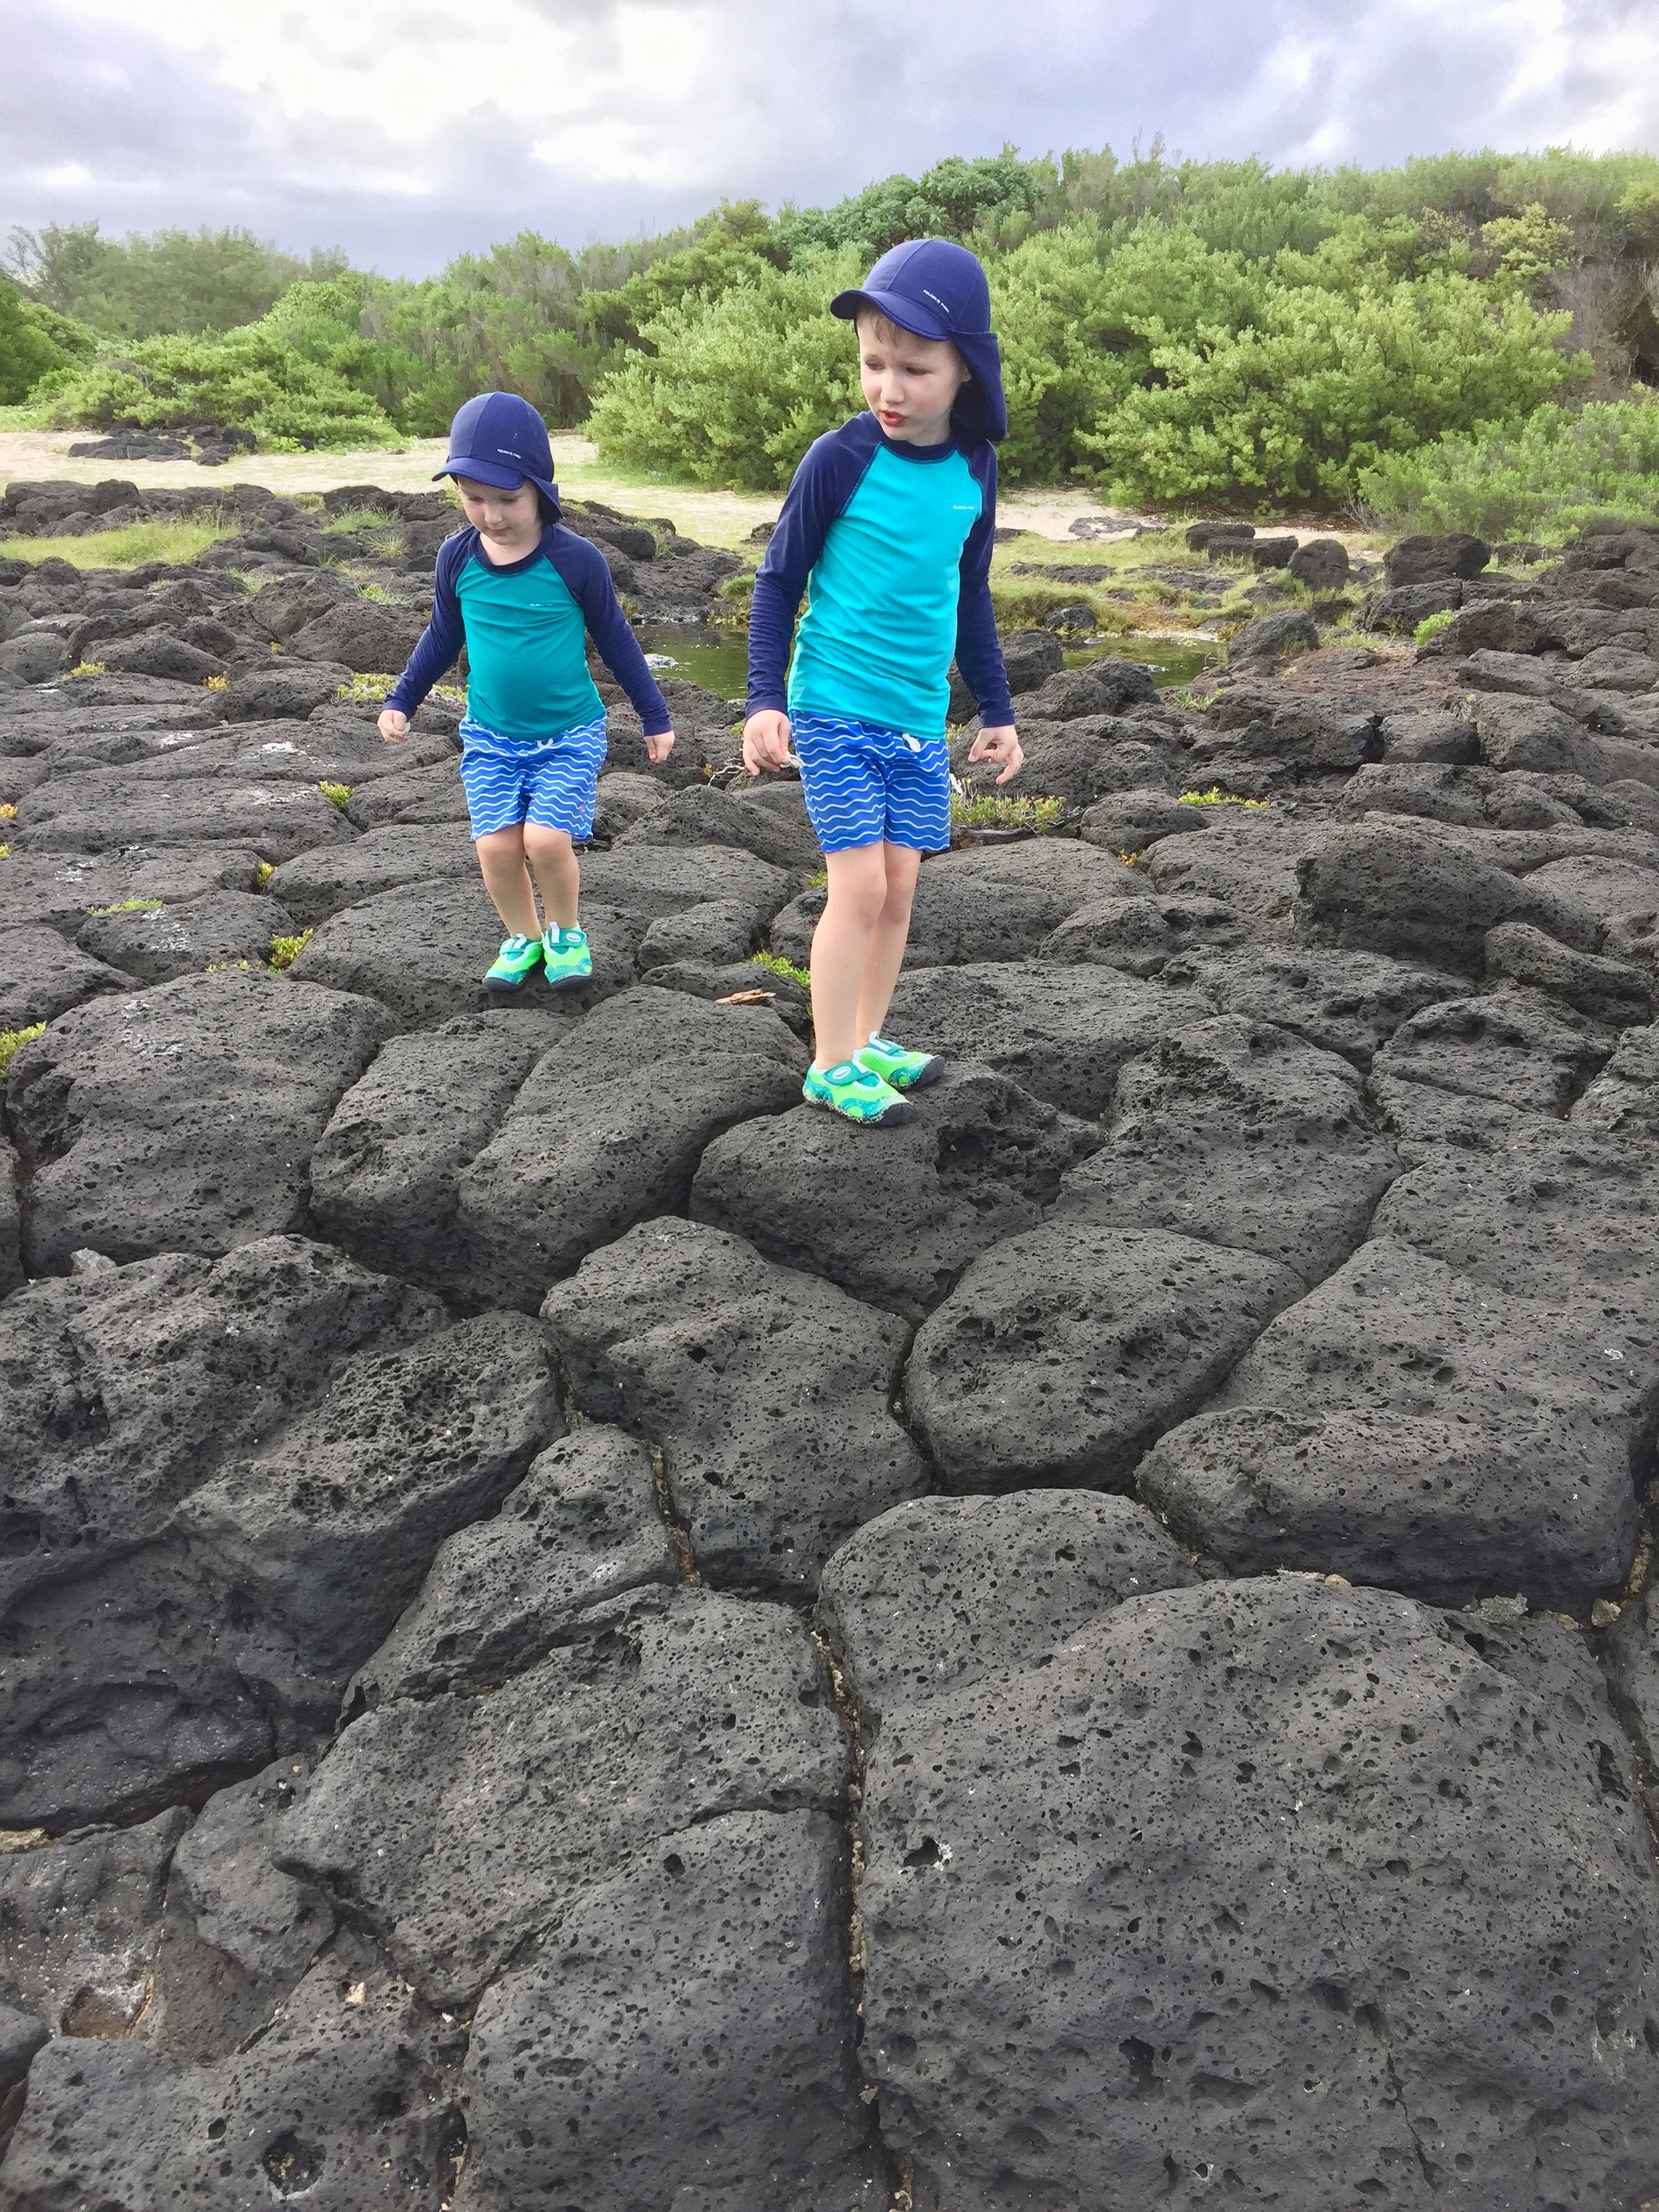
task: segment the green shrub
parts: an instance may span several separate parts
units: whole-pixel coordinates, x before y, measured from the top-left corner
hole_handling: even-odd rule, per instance
[[[311,927],[293,935],[272,934],[268,963],[271,969],[281,973],[289,968],[315,933]]]
[[[1453,618],[1454,610],[1443,610],[1431,614],[1416,626],[1413,635],[1413,641],[1420,646],[1447,627]]]
[[[128,911],[160,911],[164,902],[158,899],[147,899],[133,897],[107,905],[87,909],[88,917],[101,917]]]
[[[22,403],[47,373],[69,367],[70,356],[56,343],[35,318],[13,283],[0,276],[0,403],[13,404]]]
[[[690,298],[649,322],[640,334],[655,352],[631,356],[599,392],[587,426],[605,459],[688,477],[696,483],[765,490],[785,485],[811,440],[862,408],[851,326],[828,313],[828,299],[863,274],[857,255],[845,252],[837,258],[811,255],[787,272],[758,264],[753,275],[716,299]]]
[[[1065,816],[1065,800],[1054,796],[1024,796],[979,793],[966,796],[953,792],[951,801],[951,822],[953,837],[964,830],[981,829],[1023,830],[1040,833],[1054,829]]]
[[[763,951],[753,955],[753,962],[775,975],[794,984],[810,994],[811,981],[809,971],[770,951]]]
[[[317,787],[321,794],[338,809],[343,810],[352,794],[354,787],[338,781],[321,781]]]
[[[1359,476],[1359,495],[1386,526],[1402,531],[1467,531],[1494,541],[1508,537],[1553,539],[1591,520],[1607,518],[1659,519],[1659,398],[1644,396],[1618,402],[1589,402],[1577,410],[1547,404],[1520,425],[1483,424],[1465,434],[1448,435],[1413,453],[1382,457]]]
[[[1185,792],[1179,794],[1180,803],[1197,806],[1236,805],[1255,809],[1269,807],[1271,801],[1265,798],[1246,798],[1224,793],[1218,785],[1213,785],[1206,789]]]
[[[3,1076],[18,1050],[26,1043],[43,1035],[47,1026],[44,1021],[29,1026],[14,1029],[0,1030],[0,1076]]]

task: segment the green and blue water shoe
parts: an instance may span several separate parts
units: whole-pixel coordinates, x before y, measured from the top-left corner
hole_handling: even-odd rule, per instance
[[[580,988],[592,975],[592,961],[586,933],[580,928],[545,931],[541,945],[546,982],[551,990],[564,992]]]
[[[939,1057],[908,1050],[878,1034],[857,1054],[858,1063],[866,1070],[874,1073],[896,1091],[904,1091],[924,1087],[938,1080],[944,1072],[945,1062]]]
[[[850,1060],[824,1069],[809,1068],[803,1085],[803,1097],[810,1103],[821,1105],[855,1123],[875,1126],[896,1126],[910,1120],[915,1108],[875,1072]]]
[[[493,994],[513,994],[520,989],[543,960],[543,945],[541,939],[514,933],[503,940],[495,959],[483,978],[484,988]]]

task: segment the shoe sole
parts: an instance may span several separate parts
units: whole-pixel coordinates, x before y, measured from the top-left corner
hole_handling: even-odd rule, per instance
[[[516,980],[501,977],[486,976],[483,980],[483,988],[493,995],[505,996],[517,994],[537,970],[532,969]]]
[[[828,1112],[855,1127],[872,1127],[902,1125],[913,1117],[915,1109],[902,1098],[873,1116],[856,1115],[844,1113],[832,1103],[804,1093],[805,1102]]]
[[[592,981],[592,971],[586,975],[574,975],[558,978],[545,975],[546,987],[550,993],[566,994],[581,989]]]

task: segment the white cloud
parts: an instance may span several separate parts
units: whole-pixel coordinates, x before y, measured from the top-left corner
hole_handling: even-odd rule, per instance
[[[1261,0],[1248,10],[1228,0],[915,0],[900,14],[885,0],[470,0],[466,9],[404,0],[0,0],[12,125],[0,162],[0,218],[28,222],[99,214],[109,228],[241,221],[294,246],[339,238],[360,257],[412,272],[528,225],[571,241],[684,219],[725,195],[819,202],[889,172],[1013,143],[1029,152],[1152,137],[1194,156],[1375,164],[1453,148],[1571,142],[1593,149],[1659,143],[1659,9],[1645,0]]]

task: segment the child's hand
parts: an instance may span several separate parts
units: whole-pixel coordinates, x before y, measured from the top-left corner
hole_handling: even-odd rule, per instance
[[[407,735],[409,726],[408,717],[398,710],[386,708],[378,718],[378,728],[383,740],[390,744],[401,743]]]
[[[666,759],[675,743],[675,732],[671,729],[656,734],[647,733],[644,739],[649,760],[653,763],[659,763]]]
[[[744,766],[751,775],[757,775],[763,768],[775,772],[787,764],[798,765],[791,750],[791,729],[787,715],[779,710],[761,710],[750,716],[744,725],[742,744]]]
[[[1011,725],[981,729],[967,755],[969,763],[989,762],[1006,763],[995,781],[998,786],[1005,784],[1018,774],[1023,765],[1024,756],[1015,727]]]

